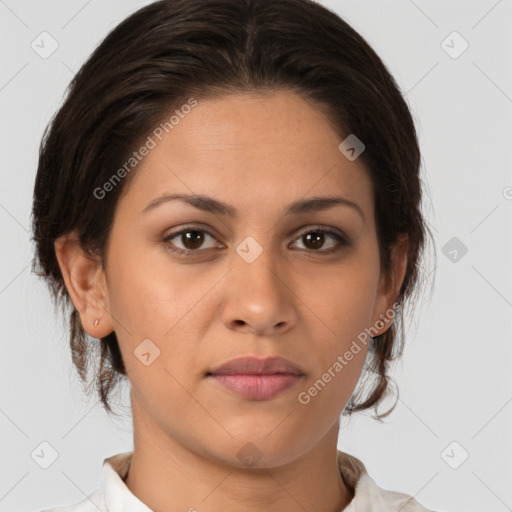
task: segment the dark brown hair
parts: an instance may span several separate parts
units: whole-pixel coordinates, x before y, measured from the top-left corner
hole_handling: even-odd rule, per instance
[[[85,384],[90,361],[100,362],[95,374],[95,385],[105,409],[112,414],[109,398],[119,379],[126,375],[115,332],[99,340],[99,356],[91,356],[94,344],[85,332],[65,286],[55,254],[54,240],[61,235],[75,231],[84,249],[104,261],[115,209],[122,190],[127,187],[136,170],[130,173],[101,200],[93,193],[110,179],[154,128],[191,97],[199,99],[234,93],[284,89],[297,93],[323,111],[342,139],[353,132],[366,146],[361,156],[374,186],[376,223],[382,269],[389,271],[390,251],[401,233],[409,236],[408,266],[399,297],[402,305],[418,289],[420,262],[428,230],[421,213],[420,151],[413,119],[396,83],[381,60],[362,37],[336,14],[311,0],[161,0],[142,8],[118,25],[97,48],[72,80],[64,103],[47,128],[41,142],[33,205],[33,236],[36,246],[33,270],[48,281],[55,302],[69,308],[70,342],[73,362]],[[394,322],[384,334],[371,340],[367,362],[360,382],[345,409],[344,415],[377,407],[384,397],[391,381],[388,373],[390,363],[403,353],[403,313],[400,307]]]

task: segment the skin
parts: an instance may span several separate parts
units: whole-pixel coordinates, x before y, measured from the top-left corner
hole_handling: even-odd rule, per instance
[[[365,328],[373,326],[394,304],[406,269],[406,238],[392,252],[392,274],[381,272],[374,214],[373,187],[361,158],[350,162],[337,148],[342,140],[318,108],[290,91],[230,95],[202,101],[144,158],[117,206],[104,269],[82,251],[72,232],[54,243],[68,291],[88,333],[98,339],[115,330],[130,380],[134,430],[134,454],[126,484],[133,493],[154,511],[239,511],[242,503],[244,511],[341,511],[354,496],[339,474],[336,457],[340,416],[359,379],[367,352],[366,346],[306,405],[296,399],[326,372]],[[269,400],[257,401],[241,398],[206,378],[205,373],[221,363],[243,355],[284,357],[299,365],[306,374],[295,387]],[[142,210],[163,193],[206,194],[239,210],[238,218],[201,211],[182,201],[165,202],[143,215]],[[345,204],[298,215],[284,215],[291,202],[315,196],[341,196],[357,204],[363,213]],[[319,225],[345,233],[351,244],[343,246],[328,234],[315,246],[302,232],[318,233]],[[133,354],[143,339],[150,339],[161,353],[150,365],[145,365]],[[250,264],[235,250],[250,235],[264,251]],[[205,230],[203,244],[189,242],[179,235],[166,242],[161,240],[187,226]],[[248,442],[255,446],[260,460],[251,468],[236,455]],[[195,250],[197,254],[179,257],[168,247]],[[325,254],[326,249],[341,247],[335,254]],[[391,326],[386,322],[379,335]]]

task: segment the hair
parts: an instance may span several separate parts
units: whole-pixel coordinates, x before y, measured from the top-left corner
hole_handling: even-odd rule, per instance
[[[393,77],[365,39],[335,13],[311,0],[161,0],[146,6],[124,20],[108,34],[71,81],[63,104],[47,126],[41,141],[32,212],[32,226],[35,254],[31,269],[48,283],[54,303],[68,310],[72,360],[84,385],[87,381],[90,361],[97,363],[94,378],[95,387],[106,411],[113,414],[109,398],[119,380],[127,378],[115,331],[95,342],[84,330],[65,285],[55,254],[54,241],[61,235],[75,231],[83,250],[104,262],[118,197],[137,173],[135,168],[100,200],[94,191],[112,179],[114,169],[119,169],[159,123],[191,98],[206,99],[244,92],[256,93],[283,90],[295,92],[323,112],[342,140],[352,132],[366,145],[361,157],[373,184],[376,224],[381,268],[389,274],[391,250],[403,233],[409,237],[407,269],[397,300],[403,307],[419,288],[422,255],[429,230],[421,213],[420,151],[412,115]],[[345,415],[376,408],[391,390],[390,364],[403,354],[403,308],[398,306],[392,325],[381,335],[370,340],[365,367],[356,388],[344,410]],[[393,410],[397,402],[385,413],[374,416],[379,420]]]

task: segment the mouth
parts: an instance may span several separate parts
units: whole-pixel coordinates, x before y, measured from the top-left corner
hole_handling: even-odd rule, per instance
[[[220,385],[224,388],[237,395],[250,400],[269,400],[294,387],[306,376],[298,366],[283,358],[275,357],[260,359],[253,357],[243,357],[229,361],[206,373],[206,377]]]

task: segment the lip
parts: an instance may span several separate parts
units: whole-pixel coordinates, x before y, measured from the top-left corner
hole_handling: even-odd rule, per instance
[[[232,375],[236,374],[255,375],[271,375],[279,373],[294,375],[303,375],[304,373],[299,367],[290,361],[281,357],[275,357],[259,358],[250,356],[246,356],[233,359],[211,370],[208,374],[219,375]]]
[[[299,367],[290,361],[280,357],[271,357],[263,359],[252,357],[241,357],[229,361],[215,368],[206,374],[206,376],[233,392],[245,398],[252,400],[268,400],[294,387],[306,375]]]

